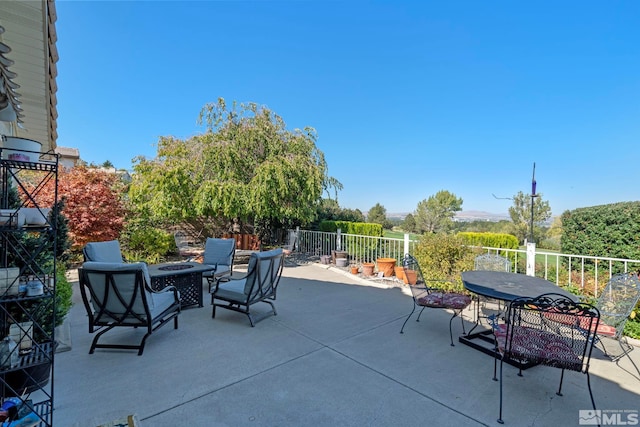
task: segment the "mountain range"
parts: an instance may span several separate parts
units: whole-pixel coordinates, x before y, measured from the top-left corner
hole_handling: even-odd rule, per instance
[[[456,213],[455,218],[456,221],[487,221],[496,222],[504,220],[510,220],[509,214],[499,214],[481,211],[475,211],[471,210],[469,211],[461,211]],[[387,216],[390,219],[398,219],[403,220],[410,213],[388,213]]]

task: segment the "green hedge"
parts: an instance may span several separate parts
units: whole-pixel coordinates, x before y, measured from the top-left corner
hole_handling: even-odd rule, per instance
[[[518,249],[519,247],[519,242],[517,237],[512,234],[484,232],[461,232],[457,234],[467,246],[482,246],[499,248]]]
[[[564,212],[561,217],[563,228],[563,234],[561,240],[561,249],[563,253],[631,259],[640,259],[640,202],[624,202],[577,209]]]
[[[320,223],[319,226],[320,231],[327,232],[335,232],[340,228],[342,233],[368,236],[381,237],[383,236],[383,229],[382,225],[375,223],[352,222],[344,221],[333,221],[325,220]]]

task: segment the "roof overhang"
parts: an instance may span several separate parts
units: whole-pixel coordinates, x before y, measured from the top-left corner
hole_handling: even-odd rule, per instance
[[[43,153],[56,148],[57,132],[57,87],[56,83],[58,54],[56,47],[57,36],[55,27],[56,17],[54,0],[38,0],[36,1],[0,1],[0,25],[4,30],[0,36],[0,92],[7,94],[15,115],[13,136],[31,139],[41,143]],[[10,111],[6,110],[4,118],[12,118]],[[0,108],[2,99],[0,94]]]

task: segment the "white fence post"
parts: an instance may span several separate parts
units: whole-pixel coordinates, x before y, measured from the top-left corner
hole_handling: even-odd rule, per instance
[[[336,249],[337,251],[341,251],[342,250],[341,239],[341,229],[339,228],[337,229],[336,238]]]
[[[408,233],[405,233],[404,236],[404,251],[402,255],[404,257],[405,254],[409,254],[410,252],[409,243],[410,245],[410,237]]]
[[[526,247],[526,275],[535,276],[535,264],[536,250],[536,246],[535,242],[527,242]]]

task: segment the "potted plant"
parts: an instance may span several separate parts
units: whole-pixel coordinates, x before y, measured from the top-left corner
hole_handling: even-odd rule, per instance
[[[66,270],[62,263],[58,263],[56,276],[55,313],[53,309],[54,299],[27,301],[22,304],[26,310],[21,310],[21,314],[16,314],[15,318],[21,323],[32,323],[32,335],[25,338],[25,341],[33,341],[34,345],[46,344],[54,334],[53,328],[61,326],[72,305],[72,286],[66,277]],[[5,373],[5,382],[18,392],[32,392],[46,385],[49,380],[51,368],[51,362]],[[52,342],[53,352],[57,346],[57,342]],[[21,327],[22,333],[26,332],[24,327]],[[26,312],[32,313],[27,317]],[[55,325],[53,320],[55,315]]]
[[[29,298],[19,302],[7,304],[6,309],[14,324],[32,324],[32,335],[29,337],[34,346],[44,348],[49,344],[53,352],[58,345],[52,341],[55,327],[60,326],[63,322],[72,305],[72,287],[66,276],[66,268],[63,261],[66,251],[69,247],[67,220],[65,216],[60,213],[63,203],[59,203],[58,209],[51,210],[50,216],[57,212],[57,217],[50,220],[56,222],[56,254],[53,253],[53,236],[26,232],[19,236],[23,246],[30,253],[37,253],[36,257],[27,259],[17,256],[11,261],[24,272],[38,272],[41,279],[34,281],[48,287],[52,283],[47,280],[54,272],[54,259],[58,258],[55,265],[55,297]],[[41,388],[48,383],[51,370],[51,358],[48,363],[43,363],[12,371],[6,372],[4,380],[17,392],[31,392]],[[29,327],[17,327],[22,334],[28,333]],[[9,333],[10,325],[5,325],[5,333]],[[46,248],[39,251],[35,250],[31,251],[31,248]],[[47,355],[45,351],[45,360]]]
[[[396,276],[398,280],[404,281],[404,270],[403,266],[395,266],[394,269],[395,276]]]
[[[378,271],[384,272],[383,273],[384,277],[389,277],[393,275],[395,264],[396,266],[396,259],[394,258],[379,258],[377,259]]]
[[[353,274],[355,275],[359,273],[359,269],[357,265],[352,265],[350,268],[351,274]]]
[[[362,272],[364,276],[373,276],[375,264],[373,263],[362,263]]]
[[[408,269],[404,271],[404,277],[403,282],[406,284],[415,285],[417,281],[417,274],[415,270]]]

